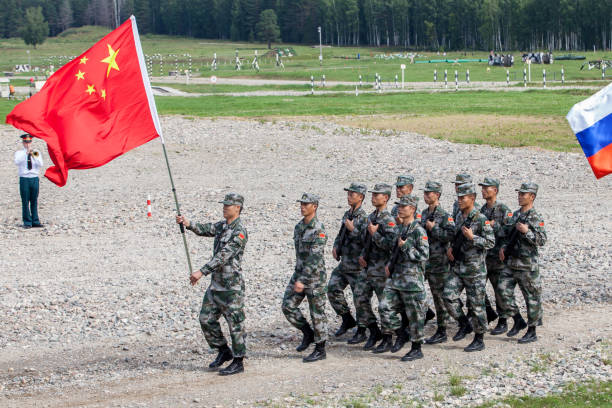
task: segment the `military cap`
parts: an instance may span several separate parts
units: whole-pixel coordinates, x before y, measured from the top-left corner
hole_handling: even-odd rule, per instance
[[[313,203],[318,204],[319,202],[319,198],[317,195],[309,193],[303,193],[300,199],[297,200],[297,202],[304,203]]]
[[[237,193],[231,193],[225,194],[224,200],[219,202],[225,205],[238,205],[242,207],[244,202],[244,200],[243,196]]]
[[[459,185],[457,189],[457,196],[463,196],[471,194],[476,194],[476,188],[474,184],[472,183],[466,183]]]
[[[526,182],[528,183],[522,183],[519,189],[516,189],[516,191],[526,193],[532,193],[537,195],[537,192],[539,187],[536,183],[530,182]]]
[[[395,184],[398,188],[399,187],[406,185],[414,185],[414,181],[415,181],[414,177],[410,175],[401,175],[397,177],[397,180]]]
[[[357,183],[351,183],[350,187],[346,188],[343,189],[346,191],[350,191],[358,193],[365,195],[367,191],[367,187],[365,184]]]
[[[385,194],[390,196],[392,191],[392,186],[388,184],[385,184],[381,183],[379,184],[375,184],[374,188],[368,192],[375,193],[380,193]]]
[[[455,178],[454,184],[461,184],[468,183],[472,183],[472,179],[471,175],[462,173],[456,175],[456,180]]]
[[[20,139],[21,138],[23,142],[32,142],[32,137],[31,135],[26,133],[27,134],[24,134],[20,135]]]
[[[489,177],[485,177],[483,182],[482,182],[477,185],[482,186],[494,186],[498,188],[499,188],[499,180]]]
[[[428,181],[425,185],[424,191],[427,192],[436,192],[441,193],[442,191],[442,184],[438,182],[434,181]]]
[[[402,196],[399,201],[398,201],[394,203],[400,206],[413,206],[416,208],[418,205],[419,197],[415,195],[409,194]]]

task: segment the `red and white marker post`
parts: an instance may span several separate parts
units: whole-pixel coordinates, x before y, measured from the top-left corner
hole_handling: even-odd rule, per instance
[[[150,195],[148,195],[147,198],[147,217],[150,218],[151,218],[152,214],[151,203]]]

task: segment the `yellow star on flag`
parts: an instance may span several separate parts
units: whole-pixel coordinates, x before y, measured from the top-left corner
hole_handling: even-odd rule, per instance
[[[107,90],[103,89],[101,91],[101,96],[105,101],[106,95],[106,91]]]
[[[107,44],[109,53],[109,56],[102,60],[100,61],[108,64],[107,73],[107,79],[109,75],[111,68],[119,71],[119,68],[115,60],[119,51],[119,49],[116,51],[113,50],[110,44]]]
[[[84,91],[90,95],[93,93],[95,93],[95,89],[94,85],[89,85],[88,84],[87,89],[88,90]]]
[[[75,75],[77,78],[77,80],[85,79],[84,78],[85,73],[84,73],[79,70],[79,72]]]
[[[86,64],[88,60],[88,59],[85,55],[84,57],[80,59],[80,64]]]

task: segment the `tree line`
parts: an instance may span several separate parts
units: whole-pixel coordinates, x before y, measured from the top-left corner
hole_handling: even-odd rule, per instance
[[[612,49],[612,1],[606,0],[0,0],[0,37],[17,36],[27,22],[25,10],[39,7],[48,26],[48,35],[54,36],[68,28],[91,24],[111,27],[135,14],[141,32],[238,41],[260,40],[263,27],[274,33],[272,41],[293,43],[316,44],[320,41],[317,27],[321,27],[322,43],[337,46],[382,46],[434,50],[571,50]]]

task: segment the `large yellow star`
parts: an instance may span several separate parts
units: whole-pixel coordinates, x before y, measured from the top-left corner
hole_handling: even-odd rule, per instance
[[[105,101],[106,95],[106,91],[107,90],[103,89],[101,91],[101,96]]]
[[[119,68],[115,60],[119,51],[119,49],[116,51],[113,50],[110,44],[106,44],[108,45],[109,56],[102,60],[101,61],[101,62],[109,64],[107,70],[107,79],[109,75],[111,68],[119,71]]]
[[[84,78],[85,73],[84,73],[79,70],[79,72],[75,75],[77,78],[77,80],[85,79]]]
[[[86,64],[88,60],[88,59],[85,55],[84,57],[80,59],[80,64]]]
[[[94,85],[87,85],[87,89],[88,90],[84,91],[90,95],[93,93],[95,93],[95,89]]]

